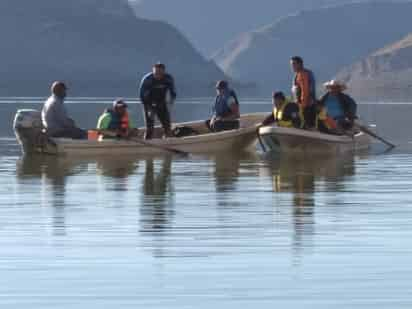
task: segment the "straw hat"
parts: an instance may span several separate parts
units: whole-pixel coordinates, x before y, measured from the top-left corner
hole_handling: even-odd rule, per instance
[[[341,91],[343,91],[347,89],[347,87],[345,83],[340,81],[334,80],[332,80],[325,83],[324,82],[324,87],[327,89],[337,88]]]

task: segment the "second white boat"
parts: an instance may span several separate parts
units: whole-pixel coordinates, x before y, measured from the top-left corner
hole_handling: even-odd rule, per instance
[[[365,150],[369,149],[371,142],[370,136],[362,132],[357,133],[353,136],[324,134],[316,131],[311,131],[299,129],[274,126],[268,126],[260,128],[259,133],[263,146],[266,150],[286,153],[291,154],[333,154],[333,155],[355,151]]]

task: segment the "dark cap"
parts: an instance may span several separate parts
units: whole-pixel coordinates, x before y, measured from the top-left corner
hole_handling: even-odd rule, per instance
[[[278,99],[285,100],[286,98],[283,92],[279,91],[277,92],[273,92],[272,96],[274,99]]]
[[[64,82],[60,81],[56,81],[52,83],[51,87],[51,91],[54,92],[54,90],[58,88],[62,88],[67,90],[68,88]]]
[[[156,68],[166,70],[166,65],[164,63],[158,62],[154,64],[153,67]]]
[[[293,56],[292,58],[291,56],[291,61],[292,61],[301,65],[303,65],[303,58],[299,56]]]
[[[228,82],[224,80],[219,80],[221,81],[218,81],[216,85],[216,89],[227,89],[228,87]]]
[[[113,108],[122,107],[126,108],[129,106],[121,99],[117,99],[119,100],[115,100],[113,103]]]

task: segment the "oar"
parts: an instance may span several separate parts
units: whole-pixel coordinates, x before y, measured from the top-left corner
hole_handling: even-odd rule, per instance
[[[173,148],[166,146],[154,144],[150,142],[144,141],[146,140],[136,139],[130,139],[130,141],[132,141],[138,144],[145,146],[159,149],[179,155],[184,156],[189,156],[189,153]]]
[[[357,122],[355,122],[355,125],[363,132],[380,141],[385,144],[392,149],[396,147],[397,146],[392,143],[379,136],[372,131],[368,128]]]
[[[159,145],[140,139],[134,138],[130,138],[132,139],[124,139],[127,141],[131,141],[137,144],[144,146],[159,149],[168,152],[184,156],[188,156],[190,154],[189,153],[173,148],[167,146]],[[118,136],[115,132],[108,130],[93,130],[96,131],[100,134],[112,137],[118,137]]]
[[[258,126],[256,132],[259,143],[264,153],[268,152],[267,151],[266,146],[264,144],[260,135],[260,128],[264,127],[263,126],[262,124]]]

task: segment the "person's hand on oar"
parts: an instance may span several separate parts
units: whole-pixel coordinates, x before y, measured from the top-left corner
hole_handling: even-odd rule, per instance
[[[354,124],[359,130],[380,141],[385,144],[391,149],[395,148],[397,146],[392,143],[388,141],[382,137],[379,136],[368,128],[357,121],[355,121]]]

